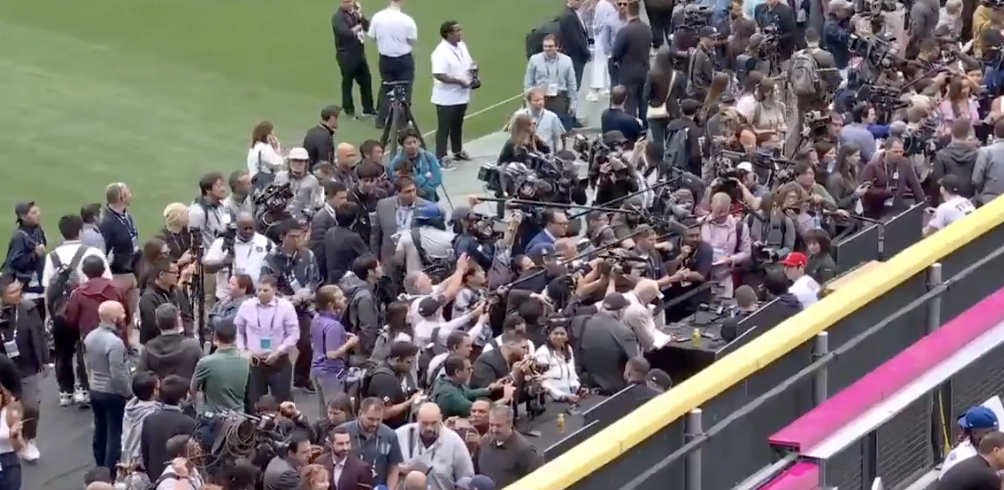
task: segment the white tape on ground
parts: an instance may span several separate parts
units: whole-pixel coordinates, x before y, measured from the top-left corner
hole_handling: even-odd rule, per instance
[[[488,112],[515,101],[522,100],[523,94],[518,94],[507,99],[489,106],[482,109],[466,115],[464,118],[465,121],[475,116]],[[436,133],[436,130],[432,130],[422,135],[424,139]]]

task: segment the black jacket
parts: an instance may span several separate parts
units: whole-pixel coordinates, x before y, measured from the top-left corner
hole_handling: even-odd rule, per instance
[[[619,131],[633,145],[639,138],[646,131],[637,118],[627,113],[621,108],[609,108],[602,113],[601,120],[601,132],[605,134],[609,131]]]
[[[559,20],[559,39],[562,52],[570,57],[574,61],[581,63],[587,62],[590,57],[590,52],[587,31],[575,9],[566,6],[562,15]]]
[[[27,301],[23,301],[15,306],[5,306],[0,312],[0,334],[3,342],[8,342],[13,337],[20,355],[13,360],[23,378],[41,372],[43,366],[49,362],[49,351],[45,331],[44,323],[37,313],[34,303]],[[6,356],[6,351],[0,348],[0,356]]]
[[[324,238],[327,231],[336,225],[335,217],[329,212],[327,207],[323,207],[313,216],[311,225],[309,241],[310,247],[316,261],[322,284],[330,284],[338,281],[328,282],[327,275],[326,255]]]
[[[310,159],[310,166],[311,172],[315,165],[322,161],[332,163],[335,161],[334,154],[334,138],[335,132],[323,124],[319,124],[308,130],[303,140],[303,148],[306,149]]]
[[[351,61],[360,62],[365,61],[363,44],[352,30],[355,26],[362,25],[362,31],[365,32],[369,29],[370,22],[364,16],[338,8],[331,18],[332,28],[337,55],[341,64],[347,61]]]
[[[754,14],[754,18],[761,29],[766,26],[773,25],[777,27],[778,33],[778,40],[780,59],[785,60],[789,59],[797,48],[798,44],[804,40],[798,39],[797,32],[797,27],[794,12],[792,8],[784,2],[780,2],[772,7],[766,3],[761,4],[755,7]]]
[[[167,290],[163,289],[152,282],[143,292],[139,301],[140,323],[140,343],[144,345],[161,334],[156,324],[156,318],[155,311],[160,305],[169,303],[177,307],[181,315],[186,332],[190,332],[194,318],[188,301],[181,289]]]
[[[707,50],[700,46],[693,52],[688,69],[688,83],[687,95],[699,102],[703,102],[708,89],[709,89],[713,79],[715,66],[714,59],[715,54],[713,50]]]
[[[650,66],[650,52],[653,38],[651,29],[639,19],[633,19],[618,31],[615,39],[610,58],[617,66],[617,73],[621,81],[638,85],[643,84]]]
[[[689,168],[686,170],[696,175],[701,175],[702,171],[702,163],[700,141],[701,130],[693,119],[682,117],[672,121],[667,125],[666,134],[667,142],[671,139],[673,134],[677,131],[682,130],[689,130],[688,137],[689,147],[688,151],[689,161]]]
[[[5,263],[5,267],[13,272],[24,288],[24,292],[43,293],[47,285],[41,284],[46,258],[46,254],[37,255],[34,248],[38,245],[46,246],[47,242],[45,234],[41,226],[32,226],[20,225],[13,233],[9,242]],[[31,285],[33,281],[37,283],[33,286]]]
[[[359,234],[341,226],[336,226],[328,229],[324,238],[326,273],[330,283],[336,284],[351,267],[352,262],[356,259],[370,253],[366,243]]]
[[[601,313],[593,315],[574,317],[571,321],[569,335],[572,340],[572,344],[577,346],[575,353],[578,370],[583,386],[599,389],[604,394],[613,395],[627,386],[623,377],[624,367],[628,359],[637,356],[641,353],[637,337],[631,329],[607,313]]]
[[[476,360],[472,368],[472,374],[468,385],[473,389],[485,388],[492,383],[507,376],[510,372],[510,368],[503,355],[500,347],[482,353]]]
[[[140,437],[140,450],[143,467],[152,481],[156,481],[172,459],[167,452],[166,444],[169,439],[177,435],[193,435],[196,424],[195,420],[182,412],[176,407],[166,406],[159,411],[148,416],[144,421]]]
[[[115,274],[129,274],[134,272],[134,263],[137,256],[138,245],[137,247],[138,232],[132,215],[128,211],[121,215],[110,208],[106,208],[99,228],[106,245],[105,254],[109,256],[110,273]]]
[[[957,176],[965,184],[960,193],[963,197],[972,197],[973,191],[971,184],[973,172],[978,153],[977,148],[967,143],[953,141],[936,153],[932,172],[932,176],[936,181],[949,174]]]

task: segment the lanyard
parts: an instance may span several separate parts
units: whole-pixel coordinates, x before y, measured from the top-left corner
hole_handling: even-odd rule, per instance
[[[545,56],[544,60],[546,80],[550,84],[552,77],[557,78],[557,68],[558,60],[557,56],[553,61],[548,61]],[[555,68],[555,73],[552,75],[551,67]]]
[[[275,320],[278,313],[278,309],[277,306],[269,306],[273,311],[270,320],[269,325],[269,329],[267,330],[269,339],[271,340],[272,334],[275,324]],[[263,307],[259,302],[256,306],[257,308],[257,316],[256,320],[258,325],[259,335],[261,335],[264,330],[262,326],[261,319],[261,315]]]
[[[128,214],[128,210],[122,214],[120,214],[109,207],[108,210],[119,222],[123,224],[128,228],[131,238],[135,241],[138,236],[138,231],[134,223],[132,216]]]

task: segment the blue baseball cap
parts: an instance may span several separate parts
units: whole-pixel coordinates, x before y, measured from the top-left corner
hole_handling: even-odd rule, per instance
[[[998,426],[998,419],[995,413],[989,408],[981,406],[975,406],[967,410],[963,416],[958,419],[959,426],[964,429],[996,429]]]
[[[443,216],[441,209],[437,205],[430,203],[419,206],[414,210],[413,219],[423,222],[426,222]]]
[[[496,486],[492,479],[487,476],[478,474],[471,477],[464,477],[459,480],[456,485],[456,488],[464,490],[495,490]]]

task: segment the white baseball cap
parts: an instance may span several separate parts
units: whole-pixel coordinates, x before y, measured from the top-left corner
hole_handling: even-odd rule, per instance
[[[753,167],[751,163],[749,162],[741,162],[736,168],[739,170],[747,172],[751,172],[753,171]]]
[[[296,148],[292,148],[289,152],[288,157],[289,160],[310,161],[310,158],[307,150],[301,147]]]

